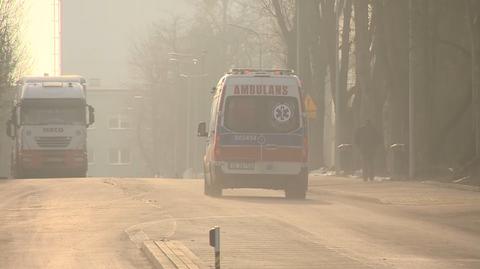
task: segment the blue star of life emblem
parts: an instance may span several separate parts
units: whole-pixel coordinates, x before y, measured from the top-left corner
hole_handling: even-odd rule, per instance
[[[290,107],[286,104],[280,104],[276,106],[275,105],[274,111],[273,109],[274,119],[279,122],[284,122],[288,121],[291,117],[292,113]]]

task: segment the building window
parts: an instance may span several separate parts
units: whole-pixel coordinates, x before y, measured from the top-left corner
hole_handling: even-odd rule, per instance
[[[88,164],[91,165],[95,163],[95,153],[93,149],[88,149],[87,152],[88,160]]]
[[[118,116],[114,116],[109,118],[108,125],[109,129],[130,129],[130,124],[127,118],[127,117],[119,115]]]
[[[128,149],[124,149],[114,148],[109,150],[109,163],[112,165],[125,165],[130,164],[130,150]]]

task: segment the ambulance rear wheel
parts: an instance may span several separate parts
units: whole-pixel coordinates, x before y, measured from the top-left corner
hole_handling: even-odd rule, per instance
[[[204,187],[204,191],[205,195],[211,196],[214,197],[221,197],[223,192],[222,188],[215,184],[210,184],[206,181],[205,180]]]
[[[26,178],[25,174],[20,168],[16,167],[13,170],[12,175],[14,179],[22,179]]]
[[[302,200],[306,199],[306,189],[301,189],[297,187],[292,187],[285,189],[285,195],[286,199],[289,199]]]
[[[219,179],[218,174],[212,171],[208,174],[209,175],[205,174],[204,189],[204,193],[209,196],[216,197],[221,197],[223,192],[223,190],[218,181],[219,181]]]
[[[218,184],[214,183],[210,185],[211,189],[210,190],[210,195],[213,197],[221,197],[223,193],[223,190]]]
[[[304,175],[302,174],[297,177],[293,178],[293,179],[288,181],[285,188],[285,195],[286,199],[291,199],[302,200],[306,199],[306,195],[308,187],[308,175]]]
[[[210,189],[208,185],[208,181],[211,180],[207,177],[209,177],[209,173],[207,173],[207,170],[204,166],[204,194],[206,195],[210,195]]]

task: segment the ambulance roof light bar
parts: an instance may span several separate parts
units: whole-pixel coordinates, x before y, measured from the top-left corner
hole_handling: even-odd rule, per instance
[[[86,81],[83,77],[74,75],[71,75],[67,76],[42,76],[44,77],[38,76],[28,76],[21,78],[18,82],[17,80],[17,85],[21,85],[31,83],[35,83],[54,82],[58,82],[60,83],[65,82],[65,83],[72,82],[81,83],[79,84],[85,85]]]
[[[241,68],[233,68],[227,73],[230,74],[244,75],[251,74],[260,74],[279,75],[293,75],[295,74],[294,70],[284,69],[261,69]]]

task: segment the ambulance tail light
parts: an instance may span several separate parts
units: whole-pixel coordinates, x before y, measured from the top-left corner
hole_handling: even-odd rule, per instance
[[[217,134],[216,133],[214,138],[213,145],[213,160],[217,161],[221,159],[222,149],[221,151],[220,142],[220,136]]]
[[[303,140],[302,158],[303,163],[304,162],[308,162],[308,139],[306,135]]]

